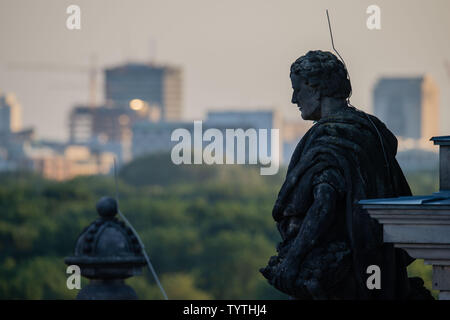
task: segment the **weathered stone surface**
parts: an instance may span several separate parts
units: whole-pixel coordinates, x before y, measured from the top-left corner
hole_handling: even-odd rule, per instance
[[[104,197],[98,201],[96,208],[100,217],[83,230],[76,242],[74,255],[66,258],[64,262],[68,265],[78,265],[81,270],[81,275],[90,279],[90,284],[82,289],[78,294],[77,299],[104,299],[108,300],[125,299],[137,299],[136,294],[132,288],[126,285],[123,280],[129,277],[141,274],[141,269],[146,263],[140,244],[130,228],[126,226],[124,222],[119,220],[115,217],[117,213],[117,204],[114,198]]]
[[[397,146],[396,138],[379,119],[349,106],[346,100],[352,91],[344,65],[330,52],[312,51],[296,61],[291,68],[291,79],[294,92],[291,102],[298,105],[303,119],[317,121],[299,142],[291,159],[285,181],[280,191],[272,212],[282,239],[277,248],[277,253],[261,271],[271,285],[297,299],[410,299],[431,297],[423,287],[423,282],[407,279],[406,266],[414,260],[403,250],[395,248],[392,244],[383,243],[381,226],[365,212],[357,202],[362,199],[409,196],[411,191],[395,158]],[[366,285],[367,269],[372,264],[381,268],[381,290],[369,290]]]

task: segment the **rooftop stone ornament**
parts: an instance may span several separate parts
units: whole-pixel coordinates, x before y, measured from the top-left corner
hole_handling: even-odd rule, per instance
[[[146,263],[142,250],[138,240],[131,229],[122,221],[117,219],[116,215],[118,211],[116,199],[108,197],[103,197],[97,203],[96,208],[100,217],[85,228],[77,239],[73,256],[65,258],[66,265],[76,265],[80,267],[81,271],[81,275],[91,280],[89,284],[81,289],[77,296],[77,300],[97,300],[136,299],[138,298],[134,290],[129,286],[125,284],[124,279],[141,274],[141,269]]]

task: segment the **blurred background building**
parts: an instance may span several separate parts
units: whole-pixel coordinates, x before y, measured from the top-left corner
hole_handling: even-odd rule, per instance
[[[209,129],[218,129],[221,133],[223,137],[223,149],[225,153],[226,133],[226,129],[242,129],[245,131],[249,129],[267,129],[267,141],[268,149],[271,150],[270,129],[280,129],[282,126],[282,121],[277,111],[273,110],[244,110],[240,108],[244,111],[231,111],[227,110],[219,111],[209,111],[206,118],[202,123],[202,129],[203,133]],[[178,128],[186,129],[190,134],[193,139],[194,135],[194,124],[192,121],[174,122],[163,121],[159,122],[142,121],[137,123],[133,127],[133,157],[143,156],[143,155],[161,152],[170,152],[173,147],[179,141],[171,141],[172,132]],[[248,140],[246,140],[246,160],[248,163],[249,156]],[[202,141],[202,148],[211,142]],[[237,147],[235,143],[234,155],[237,154]],[[280,153],[282,156],[282,146],[280,146]]]
[[[49,179],[60,181],[70,179],[82,175],[87,175],[108,174],[114,162],[114,153],[106,152],[93,153],[88,147],[72,145],[62,145],[59,151],[53,146],[43,144],[39,145],[34,145],[28,149],[26,153],[32,162],[32,169]]]
[[[433,79],[429,76],[425,75],[420,77],[386,78],[379,79],[374,88],[373,97],[374,114],[387,125],[396,136],[404,140],[410,139],[421,143],[424,139],[426,143],[423,147],[430,145],[427,141],[433,136],[439,135],[439,89]]]
[[[0,171],[9,170],[14,170],[29,166],[29,164],[24,154],[23,146],[29,143],[34,138],[34,130],[29,128],[22,131],[21,122],[21,107],[14,93],[8,93],[6,94],[0,94]]]
[[[116,107],[127,106],[131,100],[138,99],[143,101],[150,106],[155,106],[161,110],[162,119],[169,121],[179,121],[182,117],[182,73],[181,68],[172,66],[159,66],[151,64],[145,64],[130,63],[111,68],[105,70],[105,97],[107,105],[111,105]]]
[[[101,106],[94,107],[88,106],[77,106],[72,109],[69,118],[69,144],[84,145],[96,150],[103,150],[116,153],[119,165],[123,163],[131,160],[132,126],[139,121],[160,121],[160,108],[150,106],[142,100],[134,99],[125,105],[116,105],[115,107]]]
[[[424,75],[417,77],[384,77],[379,79],[376,83],[373,90],[373,101],[374,115],[384,122],[387,126],[396,136],[399,141],[397,159],[404,170],[416,170],[420,169],[424,170],[437,168],[438,160],[438,153],[429,141],[431,137],[439,135],[439,88],[433,79],[428,75]]]
[[[35,171],[47,178],[57,180],[65,180],[80,175],[105,174],[109,172],[114,159],[114,154],[105,150],[96,150],[83,146],[78,146],[70,143],[56,143],[48,141],[41,141],[36,139],[34,129],[30,128],[21,129],[21,109],[18,101],[14,94],[10,93],[4,95],[0,95],[0,171],[27,170]]]
[[[21,107],[14,94],[0,95],[0,170],[12,170],[21,169],[34,170],[49,178],[59,180],[69,179],[78,175],[105,174],[110,173],[115,158],[119,166],[144,155],[171,151],[178,141],[171,141],[172,132],[179,128],[185,128],[194,136],[193,121],[183,119],[182,80],[182,68],[174,66],[138,63],[128,63],[104,69],[105,81],[104,91],[105,101],[101,104],[96,103],[94,68],[90,71],[89,103],[75,105],[69,113],[68,126],[69,139],[65,143],[37,140],[33,128],[21,129]],[[417,77],[383,77],[378,80],[373,89],[373,112],[397,136],[399,143],[397,159],[404,170],[433,170],[437,168],[437,152],[431,148],[428,139],[439,134],[439,89],[431,77],[425,75]],[[276,108],[267,108],[260,106],[253,108],[238,107],[209,110],[202,122],[203,132],[211,128],[217,128],[226,138],[226,129],[267,129],[268,148],[271,155],[270,129],[279,129],[279,158],[282,165],[287,165],[298,142],[311,126],[311,122],[301,120],[283,119]],[[202,142],[204,148],[210,142]],[[247,144],[246,159],[249,151]]]

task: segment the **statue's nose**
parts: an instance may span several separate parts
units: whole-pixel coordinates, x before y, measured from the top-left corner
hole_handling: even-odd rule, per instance
[[[296,97],[295,92],[294,92],[291,99],[291,103],[296,104],[297,104],[297,100]]]

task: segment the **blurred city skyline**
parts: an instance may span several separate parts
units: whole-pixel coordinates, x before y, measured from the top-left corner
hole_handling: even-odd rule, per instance
[[[450,4],[447,0],[426,2],[420,0],[408,1],[376,1],[381,10],[381,30],[368,30],[366,26],[367,8],[373,1],[264,1],[206,1],[202,0],[182,1],[64,1],[16,1],[2,0],[0,7],[0,40],[3,45],[0,54],[0,92],[14,92],[22,108],[23,125],[35,127],[39,138],[66,140],[69,113],[75,104],[87,104],[89,97],[89,75],[86,69],[90,65],[92,56],[96,57],[97,66],[101,69],[129,62],[154,62],[159,64],[180,66],[183,70],[183,114],[186,119],[203,119],[208,109],[275,107],[287,118],[300,118],[298,111],[291,103],[291,85],[289,79],[289,67],[294,60],[311,49],[332,50],[324,9],[329,8],[336,47],[345,60],[350,73],[353,88],[352,105],[372,113],[372,90],[378,78],[385,76],[416,76],[428,74],[434,78],[440,90],[440,135],[450,134],[450,123],[444,120],[450,118],[450,76],[445,68],[445,61],[450,59],[450,44],[448,40]],[[81,6],[81,30],[68,30],[65,23],[67,18],[66,9],[71,3]],[[96,89],[99,104],[103,102],[103,73]],[[50,65],[59,66],[59,71],[45,67]]]

